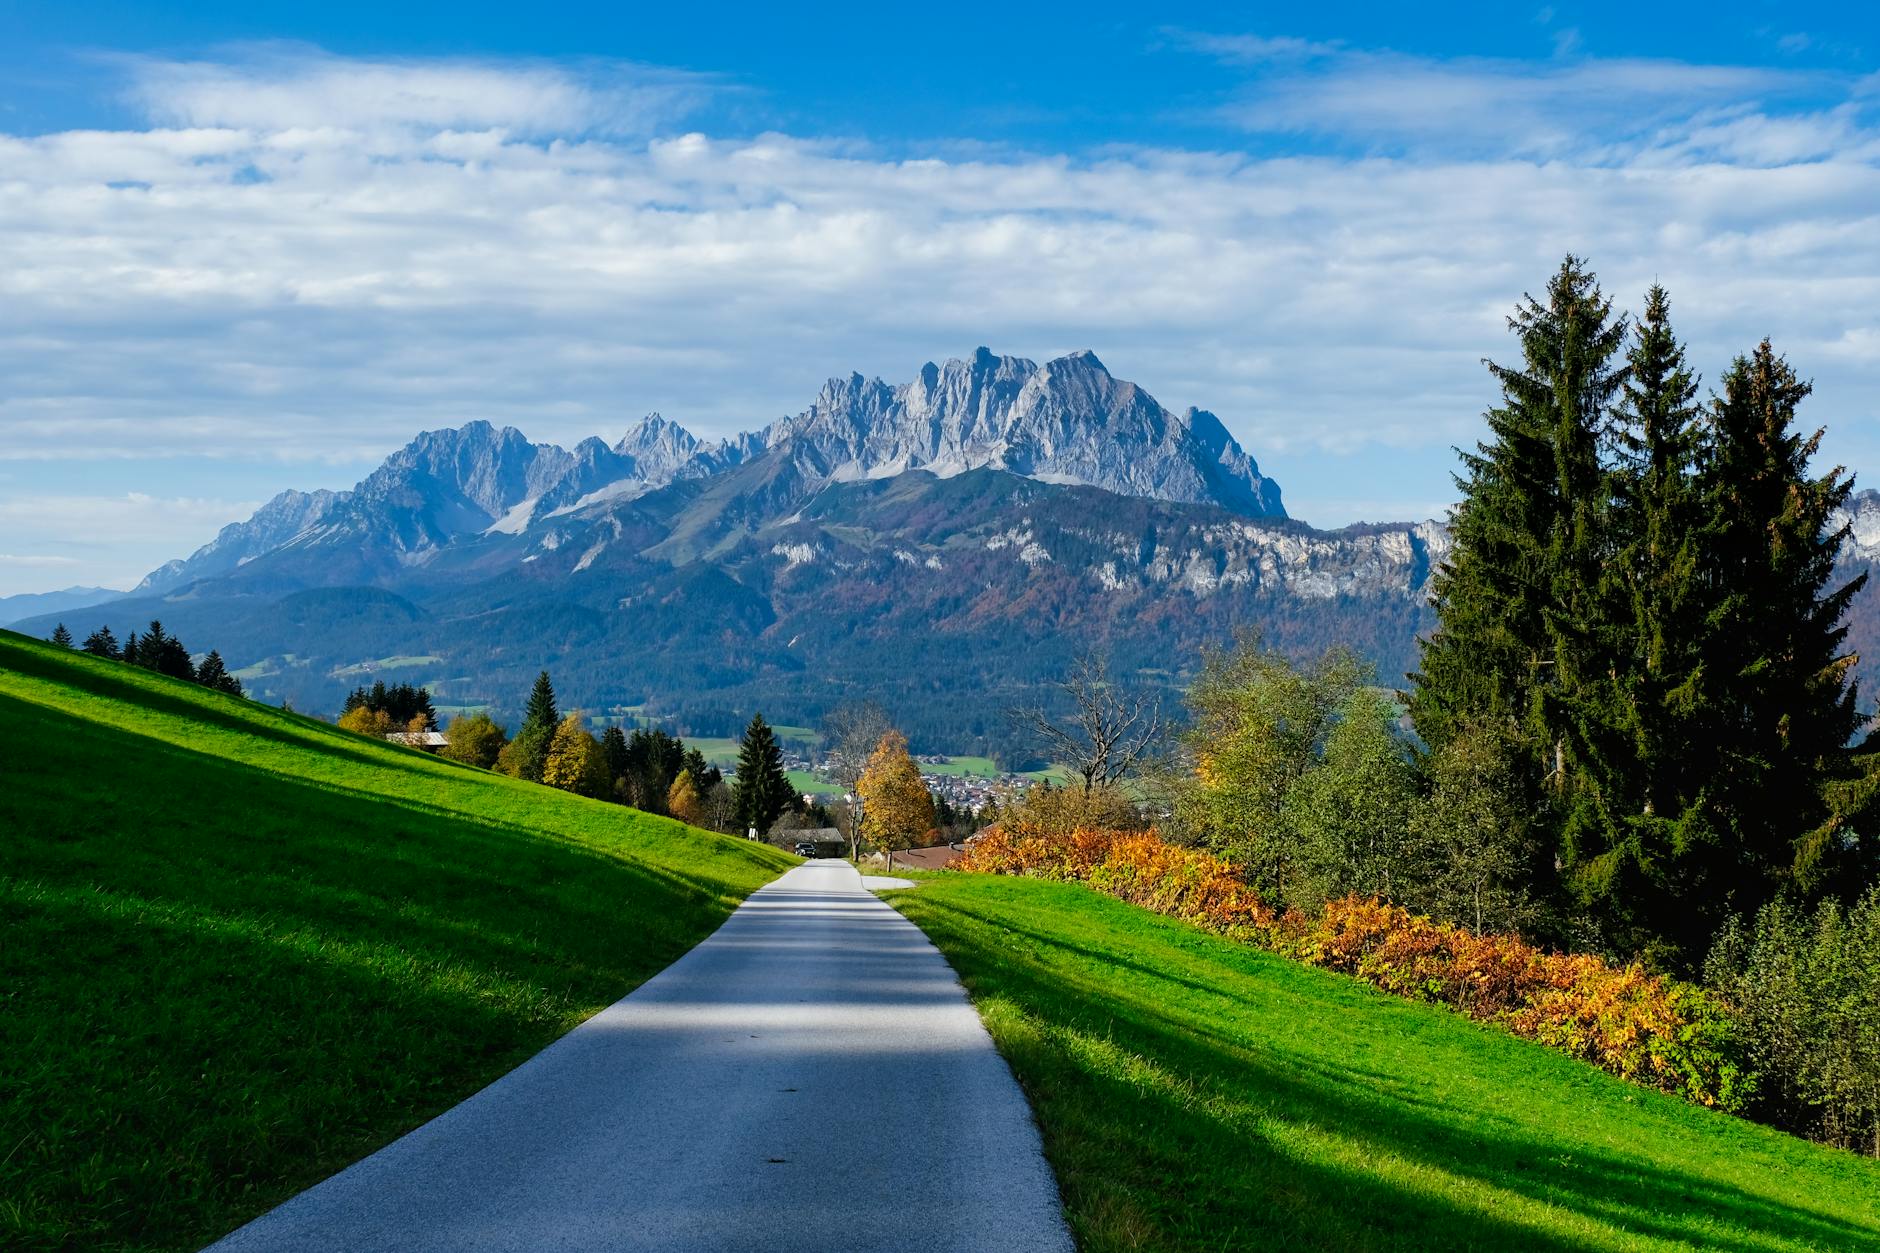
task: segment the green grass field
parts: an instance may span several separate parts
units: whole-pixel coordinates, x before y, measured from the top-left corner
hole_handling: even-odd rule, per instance
[[[780,852],[349,735],[325,724],[0,632],[0,1248],[194,1249],[467,1096],[663,967],[711,932],[738,900],[794,861]]]
[[[1331,1250],[1844,1250],[1880,1248],[1880,1163],[1818,1146],[1624,1083],[1558,1054],[1430,1006],[1391,998],[1357,981],[1294,964],[1069,884],[943,872],[888,898],[927,932],[955,966],[1033,1103],[1073,1226],[1086,1253],[1130,1250],[1316,1249]]]
[[[946,776],[973,776],[993,779],[998,773],[995,763],[989,758],[972,756],[953,756],[944,764],[920,763],[921,773]]]
[[[364,678],[395,670],[440,664],[444,659],[438,656],[426,655],[416,656],[398,655],[372,661],[334,668],[331,673],[336,678]]]

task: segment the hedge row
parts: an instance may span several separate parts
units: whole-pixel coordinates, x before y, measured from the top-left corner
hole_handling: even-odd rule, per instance
[[[1311,915],[1295,910],[1277,916],[1244,885],[1227,862],[1206,850],[1169,845],[1152,833],[1082,829],[1065,836],[1021,824],[1004,824],[977,837],[957,864],[958,869],[1080,881],[1117,898],[1313,965],[1350,974],[1398,996],[1437,1003],[1587,1061],[1621,1077],[1727,1111],[1741,1110],[1754,1089],[1727,1009],[1703,988],[1648,973],[1637,965],[1615,967],[1596,956],[1544,952],[1512,935],[1479,935],[1373,900],[1346,897]]]

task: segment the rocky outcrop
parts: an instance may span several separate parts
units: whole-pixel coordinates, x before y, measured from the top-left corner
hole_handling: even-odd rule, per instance
[[[855,374],[828,382],[811,408],[764,431],[766,445],[812,449],[832,481],[890,477],[919,468],[943,477],[978,468],[1001,469],[1042,481],[1098,487],[1120,495],[1216,505],[1250,517],[1285,517],[1278,485],[1266,478],[1214,415],[1195,409],[1175,415],[1134,384],[1116,378],[1087,350],[1040,365],[980,348],[971,359],[924,365],[914,381],[896,387]]]

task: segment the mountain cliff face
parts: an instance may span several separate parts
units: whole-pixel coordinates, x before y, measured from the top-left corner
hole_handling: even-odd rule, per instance
[[[843,699],[877,698],[929,749],[1016,751],[1000,710],[1028,701],[1084,647],[1105,648],[1116,670],[1175,695],[1203,651],[1253,627],[1279,648],[1305,653],[1339,641],[1359,649],[1393,685],[1415,663],[1416,635],[1431,628],[1427,580],[1450,543],[1433,521],[1318,530],[1285,517],[1278,489],[1207,412],[1173,413],[1084,352],[1040,365],[980,350],[969,360],[927,366],[900,387],[854,375],[831,380],[806,411],[735,439],[708,443],[653,413],[612,444],[589,438],[570,451],[481,423],[422,434],[348,492],[286,492],[191,556],[154,572],[129,599],[65,617],[79,635],[106,621],[121,632],[155,616],[193,641],[212,641],[262,697],[325,710],[385,658],[407,666],[394,677],[431,685],[441,705],[513,705],[545,665],[570,706],[601,713],[629,706],[703,735],[733,732],[758,708],[807,721]],[[1880,557],[1880,493],[1864,492],[1849,502],[1848,575]],[[1857,601],[1850,642],[1880,657],[1880,590]]]
[[[1040,365],[981,349],[969,360],[925,365],[913,382],[896,387],[857,375],[830,380],[809,409],[756,432],[708,445],[660,414],[649,414],[612,446],[592,437],[569,451],[481,421],[420,435],[349,492],[285,492],[190,557],[154,570],[136,591],[156,594],[240,571],[257,586],[296,587],[383,582],[435,562],[445,550],[473,546],[492,534],[520,535],[571,513],[629,502],[678,481],[714,480],[705,502],[689,511],[661,551],[669,561],[693,560],[755,525],[791,512],[832,483],[885,478],[920,468],[942,478],[979,468],[1001,469],[1042,482],[1093,486],[1125,496],[1214,505],[1250,518],[1284,518],[1280,493],[1213,415],[1196,410],[1174,415],[1132,383],[1116,379],[1087,351]]]
[[[1003,469],[1039,481],[1093,486],[1125,496],[1217,505],[1252,517],[1285,517],[1278,485],[1265,478],[1214,415],[1193,409],[1177,416],[1132,383],[1115,379],[1092,352],[1077,353],[1040,365],[980,348],[971,360],[925,365],[913,382],[895,387],[857,375],[830,380],[809,410],[768,427],[764,439],[771,450],[787,445],[810,453],[830,481],[889,477],[917,468],[944,477],[977,468]]]

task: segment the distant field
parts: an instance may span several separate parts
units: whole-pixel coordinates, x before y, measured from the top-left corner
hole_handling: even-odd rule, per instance
[[[0,1124],[0,1249],[192,1250],[463,1099],[662,968],[713,930],[738,900],[793,862],[774,849],[446,762],[261,705],[0,632]]]
[[[341,678],[362,677],[393,670],[439,664],[445,659],[438,656],[411,656],[399,655],[347,666],[334,668],[331,672],[334,677]]]
[[[951,776],[973,776],[991,778],[998,776],[997,767],[990,758],[969,756],[959,757],[950,757],[945,764],[920,763],[921,773]]]
[[[839,786],[820,780],[807,771],[791,770],[786,772],[791,784],[799,793],[815,795],[839,795],[843,792]]]
[[[1105,897],[1079,884],[943,872],[890,897],[949,957],[1031,1101],[1074,1228],[1084,1252],[1223,1249],[1394,1250],[1880,1250],[1880,1163],[1687,1104],[1435,1007],[1390,997],[1352,979],[1298,965]]]

